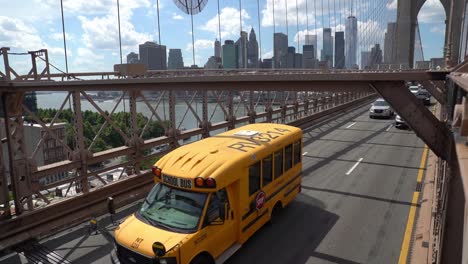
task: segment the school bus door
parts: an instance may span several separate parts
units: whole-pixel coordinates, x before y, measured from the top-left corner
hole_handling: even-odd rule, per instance
[[[204,220],[201,237],[205,237],[202,242],[201,248],[207,249],[216,258],[232,245],[236,240],[235,220],[233,206],[230,202],[226,188],[225,188],[217,192],[210,194],[208,206]]]

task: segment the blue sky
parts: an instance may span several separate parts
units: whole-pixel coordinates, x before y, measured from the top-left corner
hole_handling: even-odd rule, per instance
[[[113,64],[120,62],[117,25],[116,0],[63,0],[65,12],[65,24],[67,36],[67,49],[70,72],[111,71]],[[9,46],[12,52],[22,52],[47,48],[49,52],[50,61],[61,70],[65,70],[60,7],[60,0],[24,0],[18,1],[0,0],[0,46]],[[132,51],[138,52],[138,44],[150,40],[158,40],[156,8],[156,0],[120,0],[121,27],[124,62],[126,61],[125,55]],[[383,35],[387,22],[396,21],[396,0],[354,0],[353,12],[359,20],[360,50],[364,50],[373,43],[383,43]],[[191,32],[190,17],[179,10],[171,0],[159,0],[160,12],[161,42],[169,48],[181,48],[185,65],[192,65]],[[419,14],[420,26],[425,58],[442,57],[445,15],[439,0],[428,0]],[[257,0],[242,0],[242,28],[249,31],[252,26],[257,33],[257,39],[262,38],[262,58],[272,57],[272,43],[273,25],[272,16],[273,0],[259,0],[260,10],[261,37],[258,33],[258,19]],[[194,30],[196,54],[196,63],[202,66],[213,53],[213,42],[218,36],[217,0],[208,0],[207,6],[201,13],[194,16]],[[338,30],[343,28],[344,20],[350,13],[351,0],[307,0],[310,32],[321,32],[322,24]],[[299,43],[303,44],[303,36],[307,27],[306,0],[297,0],[299,16],[296,16],[296,0],[275,0],[275,32],[286,32],[286,3],[288,12],[288,25],[289,45],[297,47],[297,17],[299,20]],[[231,39],[236,40],[239,35],[239,1],[227,0],[220,0],[222,40]],[[10,60],[17,71],[24,73],[29,70],[28,56],[12,56]],[[321,33],[319,33],[319,50],[321,47]],[[314,16],[314,1],[318,15]],[[322,16],[322,2],[324,3]]]

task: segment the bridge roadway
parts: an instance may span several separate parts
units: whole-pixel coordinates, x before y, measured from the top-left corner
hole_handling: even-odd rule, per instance
[[[423,143],[411,130],[401,130],[391,127],[393,120],[373,119],[368,118],[368,105],[348,112],[329,122],[320,123],[304,131],[304,174],[302,192],[296,200],[285,209],[276,224],[265,226],[242,247],[227,263],[231,264],[244,263],[342,263],[398,263],[402,243],[413,193],[416,187],[416,180],[424,147]],[[88,235],[86,224],[61,233],[40,242],[44,246],[52,250],[74,263],[110,263],[109,254],[112,248],[112,232],[105,219],[101,221],[101,232],[97,235]],[[118,219],[135,210],[135,204],[129,206],[117,215]],[[7,263],[18,256],[3,260]]]

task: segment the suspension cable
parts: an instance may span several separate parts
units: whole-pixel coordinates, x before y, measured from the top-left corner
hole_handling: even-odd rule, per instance
[[[63,4],[63,0],[60,0],[61,8],[62,26],[63,38],[64,50],[65,62],[66,72],[68,75],[68,63],[67,54],[66,41],[65,28],[64,17]]]
[[[218,30],[220,45],[222,44],[221,34],[221,30],[220,15],[220,9],[219,0],[217,0],[217,4],[218,18]]]
[[[309,22],[308,5],[308,0],[304,0],[306,1],[306,26],[305,43],[306,45],[310,45],[311,44],[307,42],[309,42],[307,36],[309,33]]]
[[[123,64],[122,55],[122,51],[121,34],[120,17],[120,9],[119,0],[117,0],[117,5],[118,19],[118,23],[119,39],[120,56],[120,63]]]
[[[297,0],[296,1],[296,16],[297,32],[297,46],[298,48],[297,53],[300,53],[300,39],[299,26],[298,11],[298,7]]]
[[[258,16],[257,14],[258,19],[258,23],[259,39],[259,55],[260,61],[262,58],[262,47],[261,32],[260,9],[259,0],[257,0],[257,10]],[[258,62],[256,62],[257,67],[258,69]],[[219,3],[219,0],[218,1]]]
[[[162,49],[161,44],[162,46],[161,39],[160,22],[159,4],[159,0],[156,0],[157,6],[157,14],[158,30],[158,39],[160,47],[161,51]],[[160,63],[161,69],[164,69],[163,64],[163,57],[161,53],[160,59]]]

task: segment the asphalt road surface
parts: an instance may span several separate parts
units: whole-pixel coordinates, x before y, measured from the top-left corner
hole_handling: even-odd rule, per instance
[[[366,263],[397,263],[400,253],[413,193],[416,187],[416,180],[424,145],[412,131],[396,129],[393,125],[393,119],[370,119],[367,112],[370,107],[366,106],[347,113],[342,113],[340,117],[332,121],[316,125],[304,131],[303,169],[304,173],[302,192],[294,202],[284,209],[276,224],[265,226],[228,260],[229,264],[317,263],[337,263],[341,264]],[[110,263],[109,254],[113,247],[112,229],[103,219],[100,223],[102,229],[97,235],[89,233],[86,224],[56,235],[41,242],[45,250],[53,251],[72,263]],[[132,205],[120,213],[118,217],[130,214],[136,207]]]

